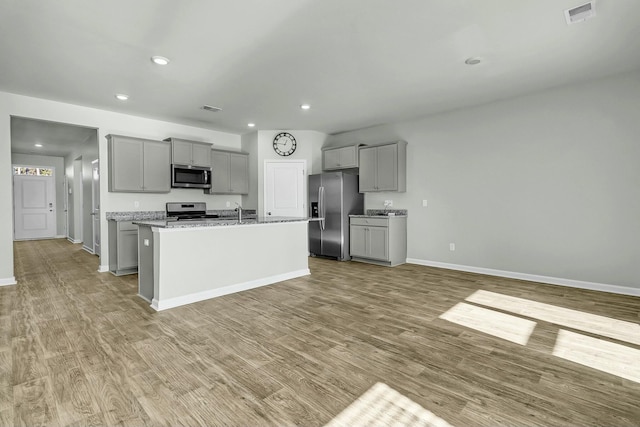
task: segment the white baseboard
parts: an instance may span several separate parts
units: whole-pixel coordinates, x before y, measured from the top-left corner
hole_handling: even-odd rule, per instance
[[[69,237],[67,237],[67,240],[74,244],[77,244],[82,243],[82,240],[76,240]]]
[[[97,271],[101,273],[108,272],[109,270],[109,266],[107,265],[99,265],[98,269]]]
[[[159,301],[154,297],[151,306],[155,311],[160,311],[188,304],[222,296],[264,286],[310,274],[310,269],[299,270],[268,277],[215,289],[205,291]]]
[[[84,245],[83,245],[82,249],[91,254],[95,254],[95,252],[90,248]]]
[[[0,286],[5,286],[16,285],[17,283],[15,277],[10,277],[8,278],[0,278]]]
[[[530,281],[590,290],[600,291],[631,296],[640,296],[640,289],[615,285],[605,284],[553,277],[507,271],[485,268],[432,261],[409,258],[407,258],[407,263],[453,270],[469,272],[482,274]]]

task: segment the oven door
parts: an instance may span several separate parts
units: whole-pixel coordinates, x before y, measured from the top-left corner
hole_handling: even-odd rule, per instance
[[[173,164],[171,167],[172,187],[177,188],[197,188],[206,189],[211,188],[211,168],[185,165],[179,165]]]

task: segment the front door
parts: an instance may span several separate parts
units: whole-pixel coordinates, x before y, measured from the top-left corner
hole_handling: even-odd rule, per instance
[[[306,161],[265,161],[265,199],[264,203],[265,215],[270,216],[297,217],[304,217],[308,216],[306,210],[306,176],[305,172],[306,166]]]
[[[52,238],[56,236],[55,181],[55,176],[19,175],[15,173],[13,177],[14,189],[14,236],[15,240]]]

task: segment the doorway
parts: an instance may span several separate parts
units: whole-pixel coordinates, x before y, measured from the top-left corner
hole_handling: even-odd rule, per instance
[[[14,239],[19,240],[56,238],[56,202],[55,169],[50,167],[24,166],[13,166],[14,219]]]
[[[306,217],[306,160],[272,161],[266,160],[264,171],[265,175],[264,179],[265,185],[264,192],[265,198],[264,208],[266,216],[298,217]]]
[[[84,240],[90,251],[93,252],[92,191],[92,166],[91,161],[99,157],[98,130],[94,127],[16,116],[10,116],[11,149],[12,165],[38,165],[55,168],[55,188],[57,199],[53,202],[57,212],[56,219],[56,237],[68,239],[74,243],[79,243]],[[14,216],[14,229],[16,219]]]

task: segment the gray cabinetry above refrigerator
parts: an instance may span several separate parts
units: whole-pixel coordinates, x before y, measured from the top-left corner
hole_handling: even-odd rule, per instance
[[[358,167],[358,148],[360,144],[341,147],[335,147],[323,149],[323,170],[327,171],[332,170],[349,169]]]

